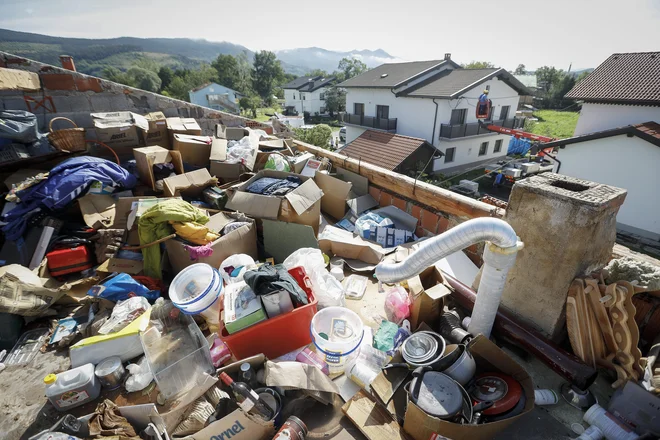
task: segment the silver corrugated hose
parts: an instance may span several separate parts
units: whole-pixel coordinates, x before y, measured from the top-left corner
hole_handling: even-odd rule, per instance
[[[508,272],[515,262],[517,252],[520,246],[515,232],[509,224],[502,220],[491,218],[476,218],[463,223],[440,235],[424,241],[417,250],[401,263],[380,263],[374,271],[379,282],[392,283],[406,280],[418,274],[441,259],[472,245],[484,241],[488,242],[483,255],[484,264],[476,302],[473,311],[472,318],[468,331],[474,335],[482,333],[489,338]]]

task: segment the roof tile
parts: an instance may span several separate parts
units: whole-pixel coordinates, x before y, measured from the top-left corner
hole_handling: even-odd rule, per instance
[[[409,156],[423,145],[428,143],[424,139],[416,138],[372,130],[367,130],[356,139],[345,146],[339,153],[355,159],[360,159],[371,164],[390,170],[394,170],[398,166]]]
[[[378,87],[391,88],[404,81],[446,61],[444,60],[431,60],[429,61],[421,61],[401,63],[386,63],[357,76],[349,79],[338,85],[341,87]]]

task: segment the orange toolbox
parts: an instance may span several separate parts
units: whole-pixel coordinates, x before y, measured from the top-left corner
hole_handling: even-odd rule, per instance
[[[309,287],[310,283],[308,277],[302,284],[298,275],[291,272],[298,268],[294,268],[289,271],[307,293],[309,304],[296,308],[291,311],[266,320],[231,335],[226,330],[221,318],[220,322],[219,337],[225,342],[234,356],[238,360],[262,353],[271,360],[311,343],[310,325],[313,317],[317,311],[317,300]]]

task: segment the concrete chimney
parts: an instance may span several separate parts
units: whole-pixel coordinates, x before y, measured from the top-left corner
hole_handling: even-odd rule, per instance
[[[65,55],[60,55],[60,60],[62,68],[76,72],[76,69],[73,58],[71,56]]]
[[[451,53],[445,53],[444,58],[444,60],[450,60],[451,58]]]
[[[524,249],[518,252],[516,262],[507,277],[501,305],[550,338],[557,340],[563,337],[565,328],[565,304],[569,287],[574,278],[586,275],[604,266],[609,260],[616,236],[616,215],[626,196],[626,190],[606,185],[553,173],[545,173],[517,182],[513,187],[504,219],[512,226],[524,244]]]

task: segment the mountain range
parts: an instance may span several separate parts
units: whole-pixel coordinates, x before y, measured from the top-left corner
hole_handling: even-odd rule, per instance
[[[59,65],[59,55],[65,54],[73,57],[78,71],[93,75],[100,75],[104,68],[111,66],[126,70],[138,59],[146,57],[155,61],[160,65],[165,65],[174,68],[194,68],[202,62],[211,62],[220,54],[238,55],[246,51],[249,60],[253,60],[254,52],[241,45],[228,42],[212,42],[205,40],[182,38],[142,38],[124,37],[108,39],[91,39],[58,37],[0,29],[0,50],[50,64]],[[370,68],[396,59],[381,49],[375,50],[357,50],[346,52],[331,51],[322,48],[312,47],[275,51],[277,56],[286,72],[297,75],[303,75],[314,69],[321,69],[331,72],[337,69],[337,65],[342,58],[352,56],[360,58]]]

